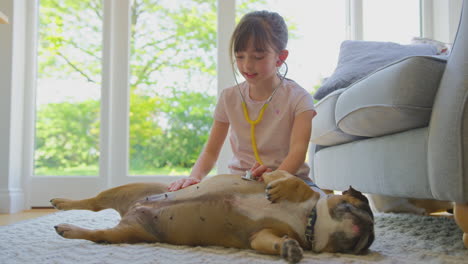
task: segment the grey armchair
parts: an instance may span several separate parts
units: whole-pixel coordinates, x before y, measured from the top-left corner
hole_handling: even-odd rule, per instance
[[[362,192],[399,197],[430,199],[455,202],[454,215],[459,226],[464,232],[464,244],[468,248],[468,48],[468,4],[464,1],[459,26],[452,50],[446,64],[423,57],[407,59],[375,72],[345,89],[334,92],[321,100],[317,105],[318,116],[314,121],[311,142],[316,145],[312,160],[312,177],[320,187],[333,190],[344,190],[350,185]],[[384,99],[393,96],[393,105],[380,112],[377,120],[375,116],[382,108],[374,110],[364,118],[350,117],[357,112],[356,104],[375,100],[374,105],[382,106]],[[417,94],[411,106],[403,109],[401,102],[408,99],[411,91]],[[376,120],[387,125],[389,129],[381,131],[374,126]],[[368,133],[360,133],[361,128],[367,124],[372,131]],[[414,71],[414,75],[403,77],[409,69]],[[429,78],[434,85],[434,93],[430,92]],[[395,103],[395,93],[399,93],[399,102]],[[335,125],[334,129],[327,129],[331,125]]]

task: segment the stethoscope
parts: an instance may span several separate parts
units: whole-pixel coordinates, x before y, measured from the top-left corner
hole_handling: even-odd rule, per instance
[[[247,107],[246,101],[241,91],[235,72],[234,73],[234,77],[237,88],[242,101],[241,105],[242,105],[244,117],[246,121],[250,124],[250,130],[252,150],[253,150],[255,158],[258,163],[262,165],[264,164],[261,159],[258,152],[257,143],[256,145],[255,129],[256,125],[261,122],[265,110],[275,94],[278,89],[282,85],[288,70],[287,64],[283,60],[283,64],[286,65],[286,70],[282,76],[278,73],[276,74],[280,77],[280,82],[275,88],[270,96],[265,102],[261,108],[258,115],[257,119],[255,120],[250,119],[249,114]],[[245,175],[241,178],[248,180],[254,180],[250,170],[247,170]]]

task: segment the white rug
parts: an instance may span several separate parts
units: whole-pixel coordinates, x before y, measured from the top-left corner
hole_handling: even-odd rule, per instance
[[[194,247],[176,246],[165,244],[143,244],[131,245],[127,244],[107,245],[97,244],[83,240],[71,240],[65,239],[56,234],[53,226],[62,223],[68,223],[92,229],[113,227],[119,220],[119,216],[114,210],[107,210],[96,213],[87,211],[73,211],[61,212],[7,226],[0,226],[0,264],[18,263],[22,264],[27,263],[110,263],[114,264],[127,263],[181,263],[201,263],[205,264],[218,263],[248,264],[253,263],[286,263],[278,257],[259,254],[251,250],[228,249],[217,247]],[[307,251],[301,263],[423,263],[468,263],[468,250],[464,249],[461,239],[462,234],[453,219],[442,217],[428,217],[400,214],[376,214],[376,239],[367,255],[359,256],[343,254],[314,254]]]

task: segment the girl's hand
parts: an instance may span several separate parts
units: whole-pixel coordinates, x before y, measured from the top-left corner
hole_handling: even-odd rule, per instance
[[[177,191],[177,190],[185,188],[191,185],[193,185],[198,183],[202,180],[192,177],[188,177],[186,178],[180,179],[174,182],[169,185],[168,190],[172,192],[173,191]]]
[[[252,166],[251,170],[253,178],[257,179],[257,181],[263,181],[263,179],[261,176],[264,174],[262,173],[270,172],[273,170],[269,168],[264,165],[262,165],[257,162]]]

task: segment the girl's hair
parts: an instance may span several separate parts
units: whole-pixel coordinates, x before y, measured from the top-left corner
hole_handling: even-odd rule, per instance
[[[288,41],[288,30],[285,22],[282,16],[275,12],[263,11],[256,11],[245,14],[236,27],[231,38],[230,47],[230,53],[231,61],[234,62],[233,56],[237,52],[246,50],[249,40],[253,41],[254,48],[259,51],[266,51],[270,47],[277,53],[285,49]]]

